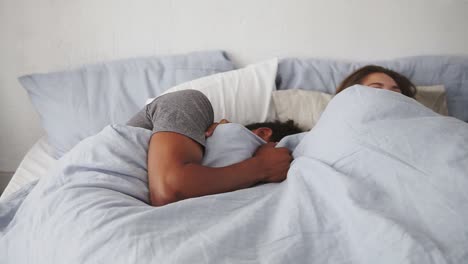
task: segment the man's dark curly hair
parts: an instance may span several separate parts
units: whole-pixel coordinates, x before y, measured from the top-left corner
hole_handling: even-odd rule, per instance
[[[295,123],[293,120],[288,120],[285,122],[281,122],[277,120],[272,122],[255,123],[247,125],[246,126],[247,129],[252,130],[263,127],[267,127],[271,129],[272,133],[271,140],[275,142],[279,142],[282,138],[286,136],[303,132]]]

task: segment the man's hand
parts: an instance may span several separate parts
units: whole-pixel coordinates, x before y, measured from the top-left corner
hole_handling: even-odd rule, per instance
[[[208,128],[205,133],[205,137],[210,137],[214,132],[216,128],[219,124],[223,124],[230,123],[227,119],[223,119],[218,123],[214,123],[208,127]]]
[[[271,183],[276,182],[280,182],[286,179],[288,170],[290,166],[292,159],[290,152],[287,148],[275,148],[276,143],[269,142],[259,147],[254,155],[254,157],[258,159],[261,165],[262,169],[264,173],[263,182],[267,182]]]

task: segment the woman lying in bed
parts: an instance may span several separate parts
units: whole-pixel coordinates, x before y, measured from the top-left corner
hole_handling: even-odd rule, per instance
[[[416,88],[414,84],[406,77],[396,72],[380,66],[371,65],[367,65],[357,70],[344,79],[341,83],[336,90],[336,94],[337,94],[347,88],[357,84],[363,85],[375,88],[388,90],[400,93],[409,97],[413,98],[416,93]]]
[[[218,124],[213,121],[214,116],[211,104],[204,94],[195,90],[185,90],[167,94],[157,98],[138,113],[129,121],[127,125],[145,128],[153,131],[148,150],[148,177],[151,205],[159,206],[189,198],[232,191],[253,186],[262,182],[280,182],[285,180],[292,158],[287,148],[275,148],[275,143],[285,136],[301,132],[293,123],[264,123],[251,128],[252,132],[268,143],[259,147],[253,157],[238,163],[226,167],[214,168],[203,166],[202,161],[207,136],[211,135]]]

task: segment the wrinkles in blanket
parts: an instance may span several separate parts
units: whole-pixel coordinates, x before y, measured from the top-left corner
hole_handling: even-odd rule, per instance
[[[388,91],[356,87],[345,90],[332,100],[315,127],[303,137],[293,153],[294,159],[286,180],[278,184],[268,184],[232,192],[189,199],[160,207],[148,206],[146,156],[151,130],[117,125],[107,127],[98,134],[83,141],[62,158],[49,177],[41,179],[27,195],[18,195],[16,200],[0,204],[0,263],[7,263],[250,263],[466,263],[468,259],[468,174],[468,149],[460,146],[468,146],[468,125],[452,118],[439,116],[413,100]]]
[[[324,218],[316,215],[326,209],[310,199],[307,186],[286,182],[282,185],[270,184],[234,192],[191,199],[157,208],[147,205],[147,196],[145,154],[150,132],[143,129],[121,126],[112,126],[106,128],[99,134],[82,142],[61,160],[53,175],[39,183],[25,199],[15,217],[18,221],[10,223],[10,230],[5,233],[1,241],[3,254],[16,263],[27,263],[32,259],[47,263],[72,262],[78,263],[101,262],[111,256],[118,263],[138,262],[149,263],[156,259],[166,263],[226,262],[234,259],[247,262],[253,259],[268,263],[284,263],[298,258],[333,259],[346,260],[345,247],[333,256],[327,252],[338,246],[338,241],[330,234],[335,228],[332,223],[324,223]],[[25,249],[23,244],[26,238],[29,242]],[[321,238],[321,243],[310,243]]]

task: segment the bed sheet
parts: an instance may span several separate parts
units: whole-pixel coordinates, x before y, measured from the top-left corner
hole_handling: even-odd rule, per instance
[[[50,155],[50,148],[45,135],[34,144],[25,156],[1,196],[0,201],[4,199],[13,193],[18,190],[23,186],[47,174],[48,170],[58,161]]]

